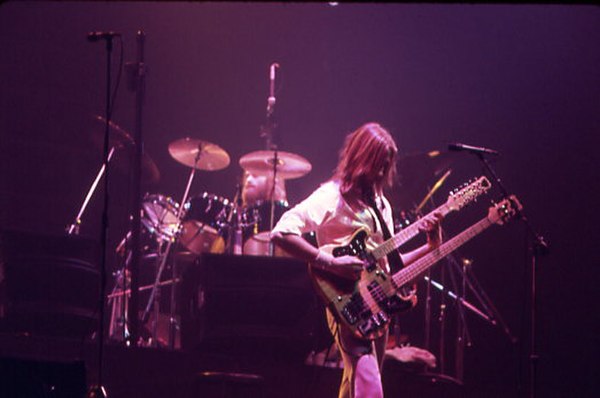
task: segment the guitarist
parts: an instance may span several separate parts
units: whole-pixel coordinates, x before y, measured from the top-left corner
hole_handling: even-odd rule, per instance
[[[391,206],[383,194],[383,186],[391,186],[394,179],[397,147],[392,137],[387,130],[377,123],[366,123],[348,135],[341,151],[337,167],[331,180],[324,183],[306,199],[284,214],[275,227],[271,235],[273,241],[294,256],[310,263],[312,268],[341,279],[358,281],[364,264],[361,259],[348,255],[335,257],[323,246],[330,245],[336,246],[346,244],[356,230],[362,227],[368,231],[367,248],[371,249],[380,244],[393,229],[393,220]],[[327,310],[329,328],[342,355],[344,370],[339,392],[339,398],[368,398],[383,397],[383,392],[380,372],[387,338],[387,331],[380,337],[372,341],[358,338],[353,334]],[[409,264],[438,246],[441,241],[440,227],[441,215],[437,214],[424,222],[423,230],[427,235],[427,243],[409,253],[397,255],[398,264],[390,264],[397,267]],[[301,234],[315,230],[320,249],[316,248],[303,239]],[[384,261],[383,268],[389,272],[389,261]]]

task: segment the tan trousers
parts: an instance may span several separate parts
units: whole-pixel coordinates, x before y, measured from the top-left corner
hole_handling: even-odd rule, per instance
[[[344,368],[338,398],[383,398],[383,390],[381,378],[381,369],[388,335],[386,331],[384,336],[372,341],[367,341],[356,338],[349,330],[342,325],[337,323],[328,309],[327,312],[327,317],[329,328],[334,338],[343,360]]]

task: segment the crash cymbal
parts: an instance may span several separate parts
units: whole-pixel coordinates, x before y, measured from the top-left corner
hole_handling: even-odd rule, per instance
[[[179,162],[187,166],[202,170],[212,171],[226,168],[230,162],[230,158],[226,151],[219,147],[219,146],[203,140],[186,137],[169,143],[169,152],[172,157]]]
[[[134,140],[131,134],[112,121],[109,121],[109,147],[119,150],[112,161],[121,172],[126,173],[131,172],[132,168],[131,162],[135,153],[134,150]],[[154,184],[158,182],[160,178],[160,173],[158,167],[148,153],[144,152],[142,158],[142,162],[141,166],[142,172],[142,184]],[[98,148],[103,148],[106,120],[103,116],[93,115],[94,125],[92,139]]]
[[[400,156],[398,160],[398,171],[402,172],[407,170],[414,171],[414,168],[425,169],[425,173],[430,173],[434,175],[441,175],[448,168],[455,158],[455,153],[446,151],[432,150],[433,151],[411,153],[406,155]]]
[[[434,192],[438,190],[448,177],[447,173],[450,169],[450,167],[457,159],[456,153],[445,151],[431,150],[433,151],[411,153],[403,156],[399,156],[397,164],[398,178],[398,184],[395,185],[392,195],[397,207],[398,206],[404,210],[413,210],[417,207],[422,207],[422,200],[431,196]]]
[[[431,198],[439,189],[444,183],[447,178],[449,177],[452,172],[452,169],[448,169],[442,176],[443,177],[439,178],[423,199],[415,209],[415,214],[420,214],[420,213],[422,209],[427,203]]]
[[[122,148],[134,144],[133,137],[124,129],[112,121],[109,121],[109,146],[111,147]],[[106,121],[104,117],[97,115],[93,115],[93,119],[95,122],[94,135],[93,137],[98,146],[102,147],[104,137]]]
[[[142,183],[147,184],[152,184],[157,183],[160,179],[160,174],[159,170],[157,166],[148,153],[144,151],[142,157],[142,162],[141,166],[142,174]]]
[[[273,174],[275,164],[277,164],[277,174],[278,178],[287,179],[292,179],[301,177],[310,172],[312,168],[310,162],[301,156],[292,153],[280,151],[256,151],[245,155],[240,159],[239,163],[242,168],[248,172],[255,175],[266,175]],[[277,155],[277,161],[274,160]]]

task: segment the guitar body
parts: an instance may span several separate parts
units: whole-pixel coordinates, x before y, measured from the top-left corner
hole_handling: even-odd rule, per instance
[[[319,293],[334,316],[353,332],[355,336],[365,339],[374,339],[384,334],[394,313],[405,311],[413,307],[416,302],[414,292],[407,289],[399,289],[394,285],[390,276],[367,251],[366,240],[368,235],[365,229],[359,229],[352,236],[347,245],[332,247],[322,246],[322,250],[329,251],[336,257],[347,255],[356,256],[366,262],[359,281],[348,280],[312,267],[310,267],[311,278]]]

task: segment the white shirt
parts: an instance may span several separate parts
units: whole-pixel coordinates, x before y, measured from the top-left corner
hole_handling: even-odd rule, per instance
[[[353,210],[341,195],[338,181],[328,181],[322,185],[304,200],[284,214],[274,228],[272,232],[300,235],[306,232],[315,231],[319,247],[328,246],[334,247],[347,244],[353,233],[360,228],[366,229],[369,237],[366,242],[367,247],[370,251],[384,241],[381,227],[373,210],[369,206],[358,211]],[[376,203],[389,230],[393,232],[393,220],[391,206],[384,196],[376,198]]]

